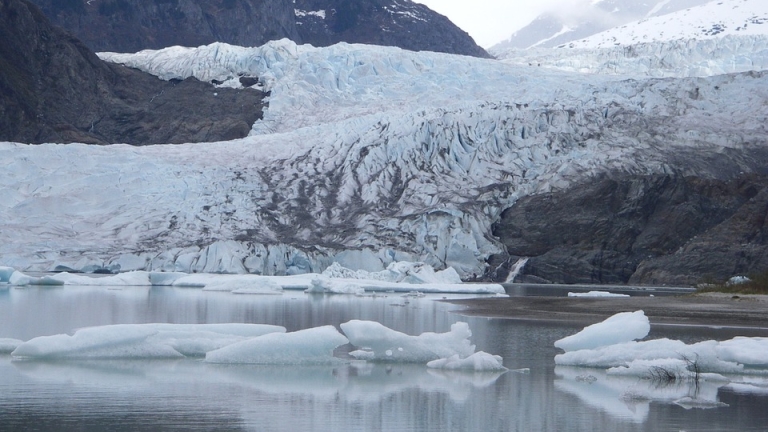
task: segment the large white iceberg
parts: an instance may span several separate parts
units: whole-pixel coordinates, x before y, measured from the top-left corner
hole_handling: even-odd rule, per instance
[[[199,325],[169,324],[127,324],[85,328],[78,330],[71,336],[66,334],[38,337],[18,345],[11,354],[14,358],[25,359],[130,359],[175,358],[204,356],[208,352],[238,342],[270,333],[285,333],[285,327],[255,324],[203,324]]]
[[[340,325],[343,331],[351,343],[360,349],[349,354],[361,359],[376,361],[427,363],[434,360],[451,357],[457,355],[462,359],[475,353],[475,346],[470,343],[469,339],[471,332],[467,323],[457,322],[451,326],[451,331],[446,333],[425,332],[418,336],[412,336],[388,328],[377,322],[353,320]]]
[[[313,364],[323,364],[339,362],[340,360],[334,357],[333,352],[337,347],[348,343],[347,339],[332,326],[324,326],[288,333],[270,334],[233,344],[220,349],[207,353],[205,361],[211,363],[242,364],[296,364],[300,365]]]
[[[607,369],[610,375],[625,375],[652,378],[660,371],[675,379],[689,379],[692,373],[697,374],[696,379],[718,380],[723,378],[717,374],[768,374],[768,338],[756,338],[738,337],[725,341],[709,340],[691,344],[665,338],[642,341],[633,340],[647,336],[649,327],[647,319],[642,311],[618,314],[602,322],[588,327],[575,335],[559,340],[554,344],[567,352],[555,356],[555,364]]]
[[[646,337],[650,331],[650,323],[642,310],[635,312],[626,312],[617,314],[600,323],[594,324],[585,328],[577,334],[561,339],[555,342],[555,346],[562,349],[566,352],[587,349],[591,349],[641,339]]]

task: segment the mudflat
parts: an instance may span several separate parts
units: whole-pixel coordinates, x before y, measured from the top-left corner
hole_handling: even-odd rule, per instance
[[[599,322],[616,313],[643,310],[653,324],[664,324],[768,328],[768,295],[742,295],[707,293],[676,296],[612,298],[528,297],[493,298],[484,298],[449,301],[464,306],[457,313],[469,315],[526,320],[564,321],[587,324]]]

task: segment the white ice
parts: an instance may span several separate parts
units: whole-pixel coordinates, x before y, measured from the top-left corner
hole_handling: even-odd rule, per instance
[[[66,334],[38,337],[19,345],[12,353],[13,357],[23,359],[137,359],[197,357],[230,344],[270,333],[285,333],[285,328],[279,326],[252,324],[202,324],[198,325],[170,324],[131,324],[84,328],[78,330],[71,336]]]
[[[462,358],[457,354],[448,358],[438,359],[427,363],[428,368],[454,370],[464,370],[480,372],[495,371],[499,371],[508,370],[503,365],[503,359],[501,356],[489,354],[481,351],[473,354],[466,358]]]
[[[347,339],[332,326],[324,326],[289,333],[271,334],[251,339],[230,345],[215,351],[207,353],[205,362],[214,363],[237,364],[290,364],[303,365],[336,363],[341,361],[333,356],[333,352],[335,348],[348,343]]]
[[[576,297],[597,298],[621,298],[630,297],[629,295],[623,294],[612,293],[603,291],[591,291],[586,293],[580,292],[569,292],[567,297]]]
[[[555,342],[555,346],[562,349],[567,352],[587,349],[591,349],[641,339],[646,337],[650,331],[650,323],[643,311],[637,311],[635,312],[626,312],[617,314],[600,323],[594,324],[585,328],[577,334],[561,339]]]
[[[577,334],[554,343],[567,352],[554,356],[557,365],[577,366],[608,369],[608,374],[647,377],[653,374],[654,369],[662,368],[681,378],[690,378],[689,372],[695,368],[702,374],[701,378],[711,380],[722,380],[721,375],[738,374],[750,374],[763,375],[768,374],[768,338],[760,338],[738,337],[724,341],[709,340],[690,344],[665,338],[642,341],[633,341],[647,336],[649,327],[647,319],[641,312],[618,314],[602,322],[586,328]]]
[[[451,326],[451,331],[446,333],[425,332],[418,336],[412,336],[388,328],[377,322],[369,321],[352,320],[341,325],[342,330],[352,344],[361,349],[350,354],[360,359],[376,361],[424,363],[457,355],[463,359],[475,353],[475,346],[470,343],[469,339],[471,332],[467,323],[457,322]]]

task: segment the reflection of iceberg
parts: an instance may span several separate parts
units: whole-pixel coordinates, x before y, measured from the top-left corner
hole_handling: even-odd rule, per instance
[[[186,356],[203,356],[206,352],[248,339],[275,332],[285,332],[285,328],[280,326],[249,324],[209,324],[193,325],[171,324],[136,324],[132,325],[113,325],[80,329],[71,336],[66,334],[39,337],[19,345],[11,354],[16,358],[30,359],[87,358],[97,359],[122,358],[178,358]]]
[[[629,419],[637,423],[641,423],[647,420],[650,402],[665,403],[669,404],[689,402],[688,406],[704,407],[721,406],[717,400],[718,389],[726,383],[703,382],[696,386],[693,382],[685,381],[663,385],[659,382],[633,377],[608,375],[605,371],[578,367],[556,366],[555,373],[561,379],[555,380],[555,387],[559,390],[576,396],[586,404],[603,411],[616,418]]]
[[[455,370],[460,370],[480,372],[489,371],[505,371],[506,369],[503,365],[503,360],[501,356],[489,354],[481,351],[473,354],[465,358],[461,358],[458,353],[448,358],[437,359],[429,362],[427,366],[434,369]]]
[[[223,365],[183,359],[172,361],[134,361],[120,360],[102,361],[12,362],[15,369],[31,380],[47,384],[63,384],[97,388],[101,391],[117,390],[123,392],[129,389],[155,389],[189,384],[232,385],[268,394],[281,395],[304,395],[330,400],[339,398],[351,402],[377,402],[414,389],[432,393],[446,394],[452,401],[463,402],[470,399],[473,391],[489,387],[495,383],[501,373],[468,374],[429,370],[421,365],[383,365],[365,364],[284,366],[274,365]],[[0,376],[0,385],[5,384]]]

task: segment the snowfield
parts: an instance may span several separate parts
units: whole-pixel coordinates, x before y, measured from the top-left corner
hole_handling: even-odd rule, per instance
[[[191,49],[177,47],[128,55],[103,53],[101,57],[145,70],[167,79],[195,76],[204,80],[218,79],[233,87],[239,75],[257,76],[270,95],[267,113],[246,139],[200,145],[115,146],[0,144],[0,159],[7,162],[0,174],[0,254],[4,264],[21,270],[148,271],[290,275],[321,272],[334,262],[356,269],[378,272],[397,261],[422,261],[438,269],[453,267],[463,279],[485,273],[487,257],[502,250],[490,229],[501,213],[522,196],[558,189],[601,172],[666,173],[685,159],[688,172],[708,177],[761,169],[751,152],[765,150],[768,85],[764,72],[675,80],[629,80],[616,76],[567,73],[507,64],[497,61],[381,47],[341,44],[326,48],[301,47],[283,39],[254,49],[218,44]]]

